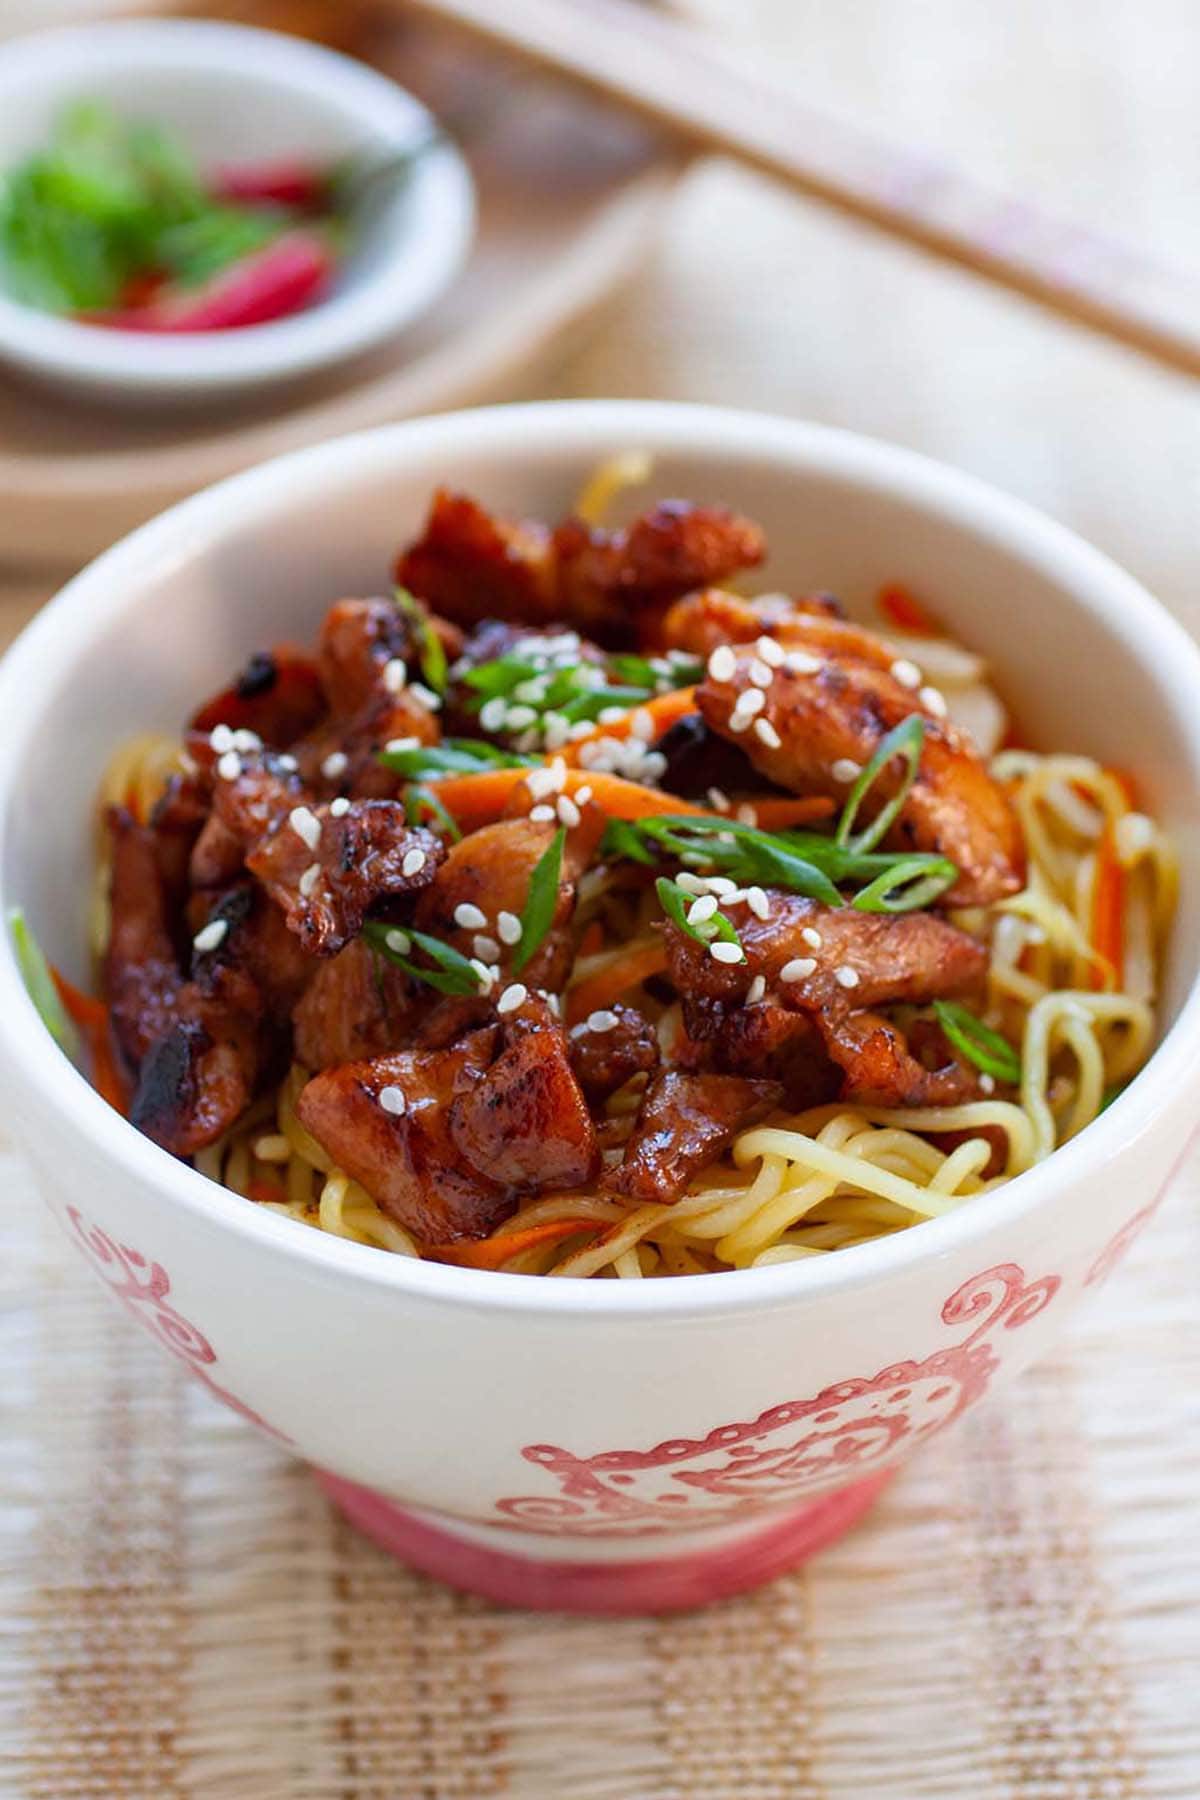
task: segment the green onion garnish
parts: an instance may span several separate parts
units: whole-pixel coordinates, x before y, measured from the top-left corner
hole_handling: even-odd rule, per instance
[[[925,727],[923,718],[914,714],[905,719],[884,738],[850,790],[835,835],[837,844],[856,852],[870,851],[878,844],[900,811],[917,775],[924,738]],[[862,803],[883,770],[897,756],[902,757],[907,765],[905,774],[895,794],[863,829],[854,834],[854,825]]]
[[[855,896],[851,904],[857,910],[881,913],[899,913],[920,910],[927,907],[951,887],[958,878],[958,867],[946,858],[921,856],[899,856],[893,867],[882,872]]]
[[[412,976],[442,993],[460,996],[477,994],[483,985],[480,975],[469,959],[439,939],[417,931],[410,926],[398,927],[379,921],[371,921],[363,926],[363,937],[370,947]],[[408,940],[411,946],[422,951],[437,966],[430,968],[415,964],[410,955],[396,948],[395,937]]]
[[[692,922],[687,915],[697,898],[674,881],[661,876],[656,882],[656,892],[665,913],[686,935],[705,945],[720,941],[736,945],[741,953],[741,960],[745,960],[738,934],[730,920],[717,910],[706,919]]]
[[[402,750],[382,750],[376,759],[394,772],[412,779],[434,779],[443,775],[480,773],[495,768],[536,767],[539,758],[507,752],[480,740],[450,738],[433,745],[418,745]]]
[[[413,626],[419,643],[418,661],[423,680],[430,689],[439,695],[444,695],[448,684],[448,669],[444,646],[422,603],[406,589],[398,587],[394,589],[395,602]]]
[[[79,1036],[64,1008],[46,958],[28,926],[22,910],[14,907],[9,914],[9,927],[18,963],[30,998],[51,1035],[68,1056],[73,1058],[79,1050]]]
[[[521,914],[521,935],[513,956],[512,965],[514,972],[520,972],[542,944],[550,928],[558,902],[562,860],[567,828],[561,826],[532,871],[526,902]]]
[[[1020,1056],[1009,1041],[960,1004],[944,1001],[934,1001],[934,1011],[948,1041],[972,1064],[997,1080],[1015,1086],[1020,1084],[1022,1072]]]
[[[455,820],[443,802],[431,787],[420,784],[410,784],[405,791],[405,811],[408,824],[417,826],[431,817],[452,842],[461,841],[462,833]]]

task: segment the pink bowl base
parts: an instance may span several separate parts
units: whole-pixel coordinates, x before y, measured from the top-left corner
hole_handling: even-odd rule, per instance
[[[531,1610],[588,1615],[634,1616],[697,1608],[757,1587],[814,1555],[850,1530],[874,1502],[893,1472],[885,1471],[835,1491],[762,1525],[741,1528],[717,1545],[679,1554],[608,1562],[548,1560],[494,1548],[448,1523],[433,1524],[378,1493],[317,1468],[313,1471],[320,1486],[353,1525],[407,1565],[450,1586],[505,1605]]]

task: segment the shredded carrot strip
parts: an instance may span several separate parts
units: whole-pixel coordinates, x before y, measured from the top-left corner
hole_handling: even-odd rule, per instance
[[[1116,855],[1114,836],[1111,825],[1106,825],[1098,849],[1092,900],[1092,945],[1102,963],[1091,972],[1092,989],[1105,989],[1110,983],[1120,990],[1123,980],[1125,873]]]
[[[109,1008],[102,1002],[81,992],[55,968],[51,972],[65,1009],[78,1027],[85,1040],[91,1060],[94,1085],[103,1098],[118,1111],[127,1116],[129,1104],[129,1090],[120,1067],[112,1040]]]
[[[695,687],[686,687],[654,697],[630,708],[623,718],[607,725],[597,725],[590,737],[582,737],[569,743],[557,752],[547,755],[559,755],[570,767],[578,766],[580,750],[587,744],[605,738],[624,739],[631,735],[633,718],[640,713],[648,715],[654,726],[652,741],[660,736],[680,719],[696,711]]]
[[[613,1000],[666,969],[666,947],[664,943],[656,942],[585,977],[567,992],[565,999],[568,1024],[574,1024],[587,1017],[594,1011],[606,1008]]]
[[[1106,771],[1120,786],[1129,806],[1133,810],[1137,810],[1139,806],[1139,794],[1136,779],[1130,772],[1122,768],[1110,767]]]
[[[837,810],[836,802],[829,796],[814,795],[805,797],[787,797],[767,798],[753,802],[756,826],[761,830],[776,831],[791,828],[829,817]]]
[[[483,1240],[428,1246],[425,1253],[431,1258],[465,1267],[496,1270],[522,1251],[564,1239],[582,1232],[594,1233],[600,1228],[596,1221],[583,1219],[560,1219],[498,1234]]]
[[[889,584],[879,591],[878,600],[879,609],[890,622],[902,630],[930,636],[941,635],[941,629],[930,613],[901,584]]]
[[[280,1184],[254,1178],[247,1183],[247,1190],[249,1197],[257,1202],[267,1204],[277,1204],[286,1203],[288,1194]]]
[[[518,791],[525,786],[526,769],[501,769],[440,779],[434,789],[465,835],[501,818]],[[690,803],[615,775],[568,769],[563,791],[571,796],[584,786],[591,788],[591,798],[608,817],[629,820],[658,815],[683,814],[711,817],[717,816]],[[527,794],[522,795],[522,811],[527,811],[530,803]]]

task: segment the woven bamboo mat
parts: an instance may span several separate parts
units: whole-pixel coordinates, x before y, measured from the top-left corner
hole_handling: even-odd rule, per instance
[[[6,1154],[0,1234],[0,1794],[11,1800],[684,1800],[1195,1800],[1200,1787],[1200,1335],[1197,1319],[1200,1164],[1196,1164],[1061,1352],[904,1473],[864,1527],[813,1564],[760,1593],[695,1615],[634,1622],[564,1620],[505,1613],[412,1576],[339,1523],[302,1468],[256,1437],[129,1325],[38,1208],[18,1159]]]

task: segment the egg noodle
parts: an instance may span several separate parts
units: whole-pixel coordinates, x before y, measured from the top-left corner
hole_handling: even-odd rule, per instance
[[[848,1248],[950,1211],[1033,1166],[1082,1129],[1142,1064],[1153,1042],[1159,963],[1176,893],[1175,858],[1163,831],[1133,804],[1124,781],[1087,757],[1004,750],[990,764],[1013,798],[1028,850],[1028,881],[1022,892],[989,908],[951,913],[952,921],[987,944],[991,954],[985,1021],[1021,1048],[1022,1078],[1017,1099],[986,1097],[951,1107],[900,1110],[839,1103],[773,1118],[739,1135],[726,1155],[699,1174],[678,1203],[630,1205],[599,1190],[577,1190],[530,1199],[495,1234],[496,1255],[483,1265],[528,1274],[638,1278],[763,1266]],[[336,1235],[414,1258],[419,1244],[330,1159],[298,1120],[295,1102],[308,1074],[297,1066],[222,1139],[195,1157],[198,1170],[260,1205]],[[680,1028],[679,1003],[666,1007],[643,988],[621,989],[619,969],[651,943],[652,907],[622,891],[613,872],[596,869],[581,882],[576,924],[581,932],[598,919],[617,946],[578,958],[564,1000],[570,1018],[572,988],[609,969],[614,990],[646,1013],[669,1048]],[[182,755],[176,741],[144,736],[123,747],[105,774],[101,803],[130,802],[144,818]],[[639,1075],[610,1100],[602,1132],[606,1163],[618,1161],[646,1080]],[[1120,881],[1119,955],[1110,962],[1093,944],[1098,881]],[[505,1254],[514,1232],[562,1221],[564,1236]],[[106,869],[99,869],[94,940],[101,949],[107,936]]]

